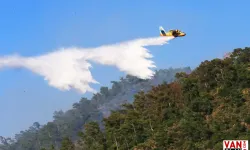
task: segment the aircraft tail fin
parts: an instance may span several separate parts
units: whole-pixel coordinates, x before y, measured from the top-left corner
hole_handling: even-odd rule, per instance
[[[160,33],[161,36],[165,36],[166,34],[166,33],[163,27],[161,26],[159,27]]]

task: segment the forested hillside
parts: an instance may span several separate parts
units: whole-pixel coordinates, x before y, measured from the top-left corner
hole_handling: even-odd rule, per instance
[[[84,125],[85,131],[78,135],[80,138],[75,144],[67,137],[62,141],[61,150],[126,150],[130,149],[135,150],[199,150],[218,150],[222,149],[222,141],[226,139],[229,140],[250,140],[250,134],[250,47],[243,49],[235,49],[231,55],[224,59],[216,59],[202,62],[191,74],[181,73],[176,74],[177,80],[169,84],[165,83],[155,87],[147,92],[140,92],[135,95],[135,99],[132,104],[128,103],[123,105],[123,108],[112,112],[110,116],[103,119],[105,127],[102,131],[97,122],[90,122]]]
[[[202,62],[197,68],[190,73],[181,72],[176,74],[176,81],[170,74],[181,71],[182,70],[162,70],[157,73],[165,75],[173,82],[169,83],[163,83],[150,89],[150,85],[156,82],[157,77],[151,80],[144,81],[129,76],[119,82],[113,82],[112,89],[104,88],[90,100],[82,99],[79,103],[73,104],[74,108],[66,112],[55,112],[55,120],[42,127],[41,128],[37,122],[28,130],[16,136],[17,142],[12,142],[7,139],[2,139],[3,145],[9,149],[41,149],[48,150],[52,149],[69,150],[126,150],[130,149],[135,150],[180,150],[184,149],[193,150],[200,149],[213,150],[222,149],[222,141],[226,139],[230,140],[241,139],[250,139],[250,48],[236,49],[226,58]],[[134,101],[129,101],[121,108],[117,107],[108,117],[103,118],[103,111],[106,115],[106,108],[113,108],[110,101],[122,103],[127,98],[125,94],[132,93],[132,91],[138,92],[134,97]],[[99,126],[102,118],[104,126]],[[159,83],[164,82],[164,79],[158,82]],[[84,131],[79,132],[83,127]]]
[[[89,100],[87,98],[83,98],[77,103],[73,104],[73,108],[65,112],[61,111],[56,111],[54,114],[53,121],[49,122],[45,125],[41,125],[36,121],[28,130],[22,131],[18,134],[16,134],[15,139],[1,137],[0,140],[2,144],[0,145],[0,149],[7,150],[39,150],[42,148],[49,148],[52,144],[56,148],[60,147],[63,137],[68,137],[75,142],[79,138],[77,135],[79,131],[83,130],[84,124],[90,121],[98,121],[101,125],[103,117],[108,116],[111,110],[117,110],[121,104],[127,102],[133,102],[133,95],[141,91],[148,91],[153,87],[164,82],[170,82],[174,81],[176,72],[186,72],[190,74],[191,70],[188,66],[186,68],[158,70],[155,75],[151,80],[142,80],[135,77],[129,76],[120,79],[120,81],[112,81],[112,88],[104,87],[100,87],[100,92],[96,94]]]

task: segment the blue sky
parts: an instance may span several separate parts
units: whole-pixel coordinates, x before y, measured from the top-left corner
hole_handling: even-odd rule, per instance
[[[206,59],[210,60],[217,57],[221,57],[226,51],[231,51],[235,48],[250,46],[248,35],[250,36],[249,1],[245,0],[232,1],[220,0],[202,0],[185,1],[167,0],[163,1],[155,0],[120,1],[110,0],[104,1],[98,0],[76,0],[72,1],[64,0],[43,1],[29,0],[20,1],[14,0],[10,1],[1,1],[0,6],[0,56],[16,53],[25,56],[29,56],[40,55],[57,49],[61,47],[77,46],[80,47],[93,47],[144,37],[150,37],[160,35],[158,29],[161,24],[166,30],[168,29],[177,28],[187,33],[186,37],[173,40],[170,44],[158,47],[151,47],[150,50],[154,56],[154,60],[158,68],[179,67],[191,66],[193,68]],[[78,101],[81,97],[90,96],[90,94],[84,95],[71,91],[61,91],[49,86],[43,78],[25,69],[3,69],[0,73],[0,112],[1,116],[0,131],[0,135],[7,136],[12,136],[20,131],[28,128],[33,122],[37,121],[43,124],[52,119],[53,111],[62,109],[65,110],[69,109],[73,103]],[[106,67],[99,65],[93,65],[92,73],[95,79],[105,86],[109,86],[111,80],[117,80],[124,74],[113,67]],[[96,84],[94,87],[99,88]]]

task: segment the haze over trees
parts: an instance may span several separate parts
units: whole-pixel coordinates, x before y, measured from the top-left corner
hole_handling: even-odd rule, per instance
[[[66,112],[59,111],[54,113],[54,121],[42,126],[38,123],[34,123],[29,129],[18,134],[14,140],[5,138],[1,138],[3,148],[8,149],[23,150],[39,149],[83,150],[111,150],[109,149],[123,150],[134,149],[132,150],[191,149],[222,149],[222,141],[226,139],[231,140],[242,139],[250,140],[250,52],[250,48],[247,47],[243,49],[235,49],[229,56],[222,59],[214,59],[210,61],[206,60],[190,73],[190,68],[161,70],[156,73],[155,77],[151,80],[142,80],[129,76],[123,78],[118,82],[112,81],[113,85],[111,89],[104,87],[90,100],[84,98],[78,103],[73,104],[73,109]],[[113,110],[110,114],[108,110]]]

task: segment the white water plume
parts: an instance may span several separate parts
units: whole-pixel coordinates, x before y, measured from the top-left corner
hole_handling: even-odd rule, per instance
[[[45,80],[47,80],[49,85],[62,90],[69,90],[73,88],[83,93],[88,92],[97,92],[88,85],[91,83],[98,83],[92,76],[89,69],[91,65],[88,61],[90,60],[98,63],[104,65],[111,65],[115,66],[124,72],[130,75],[135,76],[142,79],[148,79],[152,77],[154,73],[150,68],[156,67],[151,59],[153,57],[145,47],[145,46],[160,45],[166,44],[170,40],[174,38],[170,37],[156,37],[154,38],[150,38],[138,39],[126,42],[119,43],[110,45],[106,45],[95,48],[79,48],[75,47],[71,48],[62,48],[56,51],[46,54],[40,56],[28,57],[24,57],[17,55],[13,55],[0,57],[0,68],[7,67],[23,67],[28,69],[44,77]]]

